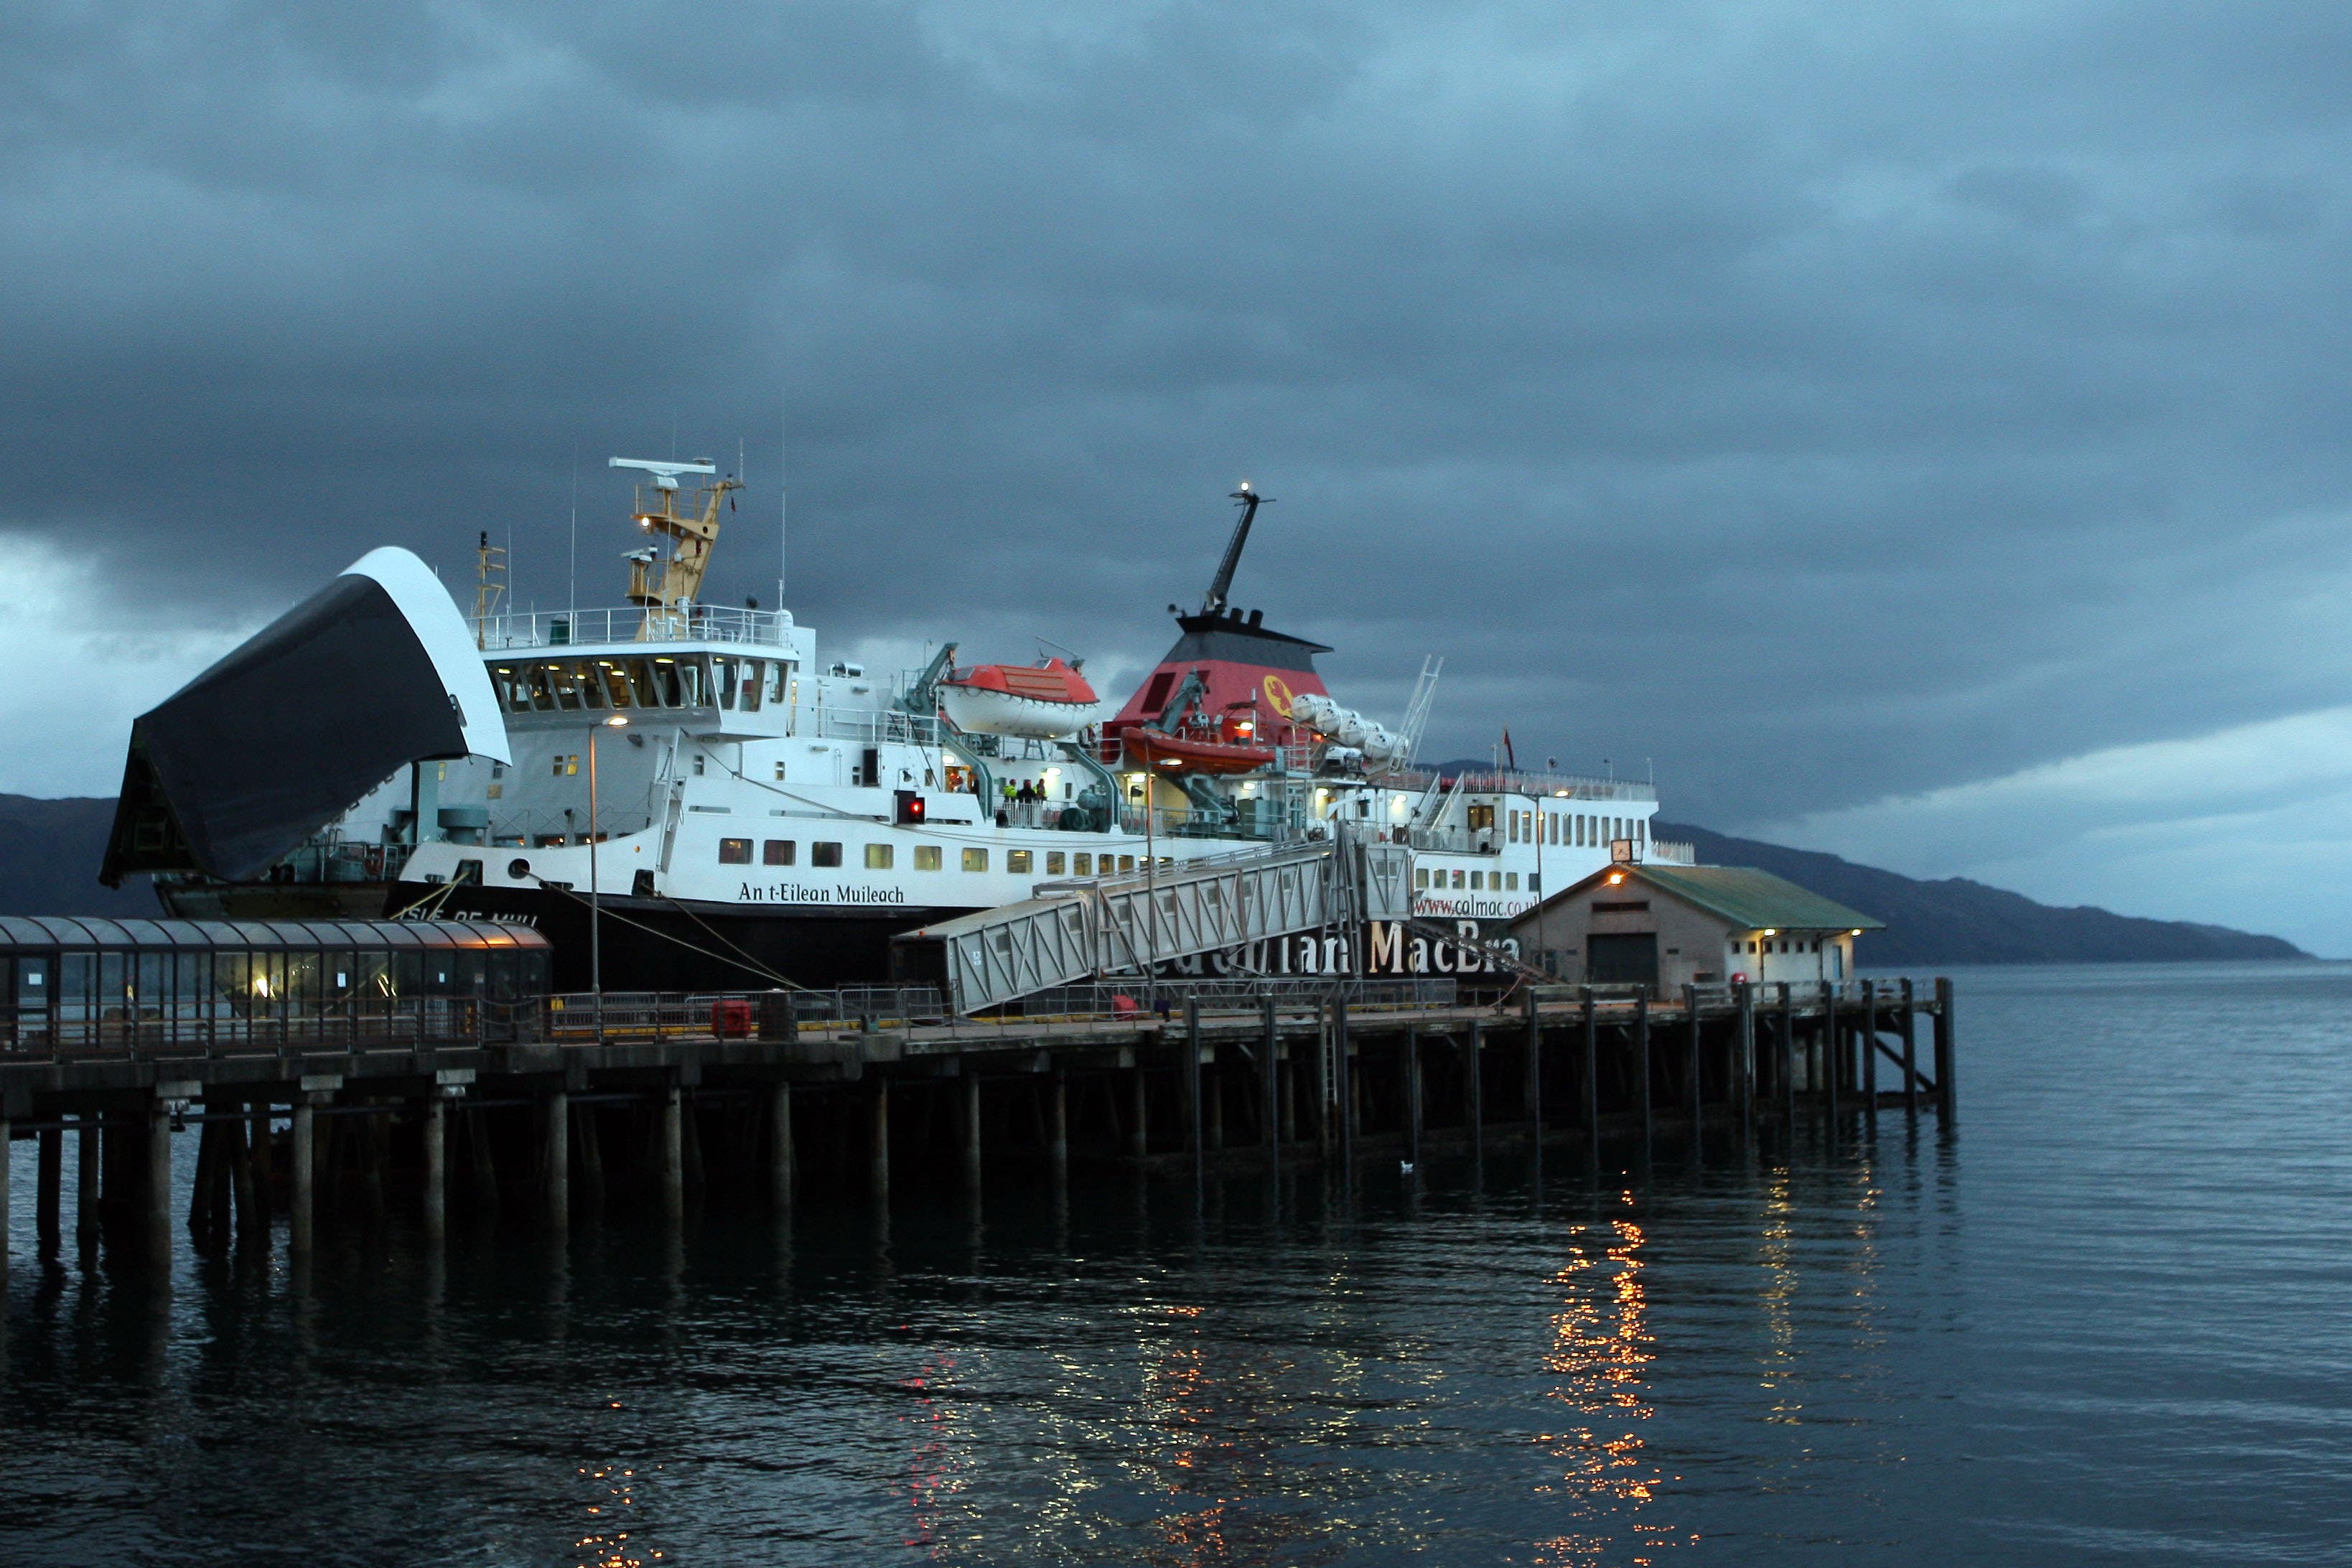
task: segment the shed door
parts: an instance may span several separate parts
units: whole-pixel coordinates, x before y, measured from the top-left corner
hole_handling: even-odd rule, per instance
[[[1589,984],[1637,984],[1655,989],[1659,972],[1657,940],[1654,932],[1622,934],[1589,934],[1587,941]]]

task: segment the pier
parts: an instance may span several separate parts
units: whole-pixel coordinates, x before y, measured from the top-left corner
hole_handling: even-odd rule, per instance
[[[327,1225],[372,1225],[401,1205],[437,1235],[454,1215],[520,1211],[554,1234],[606,1203],[649,1204],[676,1219],[690,1205],[887,1202],[895,1192],[976,1192],[994,1180],[1060,1182],[1088,1167],[1200,1182],[1217,1170],[1318,1169],[1349,1181],[1362,1163],[1531,1145],[1639,1170],[1656,1152],[1702,1160],[1711,1139],[1744,1147],[1763,1130],[1814,1125],[1828,1138],[1866,1137],[1880,1118],[1955,1115],[1954,1009],[1950,981],[1713,986],[1660,998],[1633,988],[1517,984],[1490,999],[1465,996],[1452,980],[1174,981],[1071,987],[985,1017],[948,1015],[929,987],[738,994],[425,998],[373,1017],[327,1016],[194,1031],[131,1020],[17,1039],[0,1058],[0,1104],[8,1138],[38,1140],[34,1205],[39,1249],[58,1251],[70,1136],[80,1247],[100,1243],[167,1266],[183,1228],[199,1250],[271,1247],[279,1215],[295,1260],[309,1257]],[[198,1128],[192,1203],[173,1212],[175,1131]],[[11,1196],[0,1164],[0,1235]]]

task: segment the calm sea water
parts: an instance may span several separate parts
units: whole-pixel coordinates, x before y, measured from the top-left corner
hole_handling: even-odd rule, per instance
[[[166,1311],[131,1287],[31,1262],[29,1144],[17,1147],[15,1254],[0,1387],[0,1562],[91,1563],[2345,1563],[2352,1545],[2352,967],[2318,964],[1972,971],[1959,975],[1962,1113],[1951,1133],[1882,1116],[1874,1143],[1660,1150],[1649,1174],[1588,1173],[1580,1154],[1369,1170],[1349,1209],[1311,1177],[1273,1207],[1257,1180],[1229,1183],[1196,1225],[1188,1187],[1082,1183],[1063,1205],[1040,1190],[994,1190],[981,1213],[906,1193],[886,1228],[863,1211],[803,1214],[785,1240],[760,1220],[584,1230],[559,1261],[527,1238],[457,1234],[445,1264],[404,1241],[326,1256],[305,1296],[284,1273],[187,1258]]]

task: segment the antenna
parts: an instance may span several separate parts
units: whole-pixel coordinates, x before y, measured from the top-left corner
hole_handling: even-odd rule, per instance
[[[1442,657],[1427,656],[1402,725],[1402,745],[1394,766],[1400,770],[1411,767],[1414,762],[1433,700],[1434,689],[1444,662]]]
[[[578,481],[578,444],[575,439],[572,458],[570,516],[568,584],[568,612],[572,625],[577,623],[577,501]]]
[[[1220,615],[1226,607],[1229,589],[1258,507],[1272,500],[1256,493],[1245,479],[1229,498],[1242,508],[1242,514],[1202,606],[1201,615]]]
[[[780,546],[777,602],[780,611],[786,607],[785,594],[789,564],[788,467],[788,437],[789,413],[788,408],[780,410]]]
[[[652,475],[652,484],[658,489],[674,492],[678,489],[677,477],[682,474],[711,475],[717,471],[715,464],[707,458],[689,460],[654,460],[616,458],[608,459],[608,468],[643,470]]]

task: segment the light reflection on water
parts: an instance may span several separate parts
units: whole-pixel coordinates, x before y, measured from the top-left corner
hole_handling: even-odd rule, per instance
[[[979,1211],[905,1193],[886,1225],[858,1206],[810,1207],[782,1234],[762,1218],[704,1215],[681,1237],[616,1216],[553,1258],[527,1232],[456,1227],[446,1258],[426,1257],[407,1232],[323,1253],[311,1276],[184,1257],[167,1311],[127,1281],[31,1262],[29,1145],[19,1146],[0,1479],[0,1560],[102,1563],[1393,1563],[2335,1561],[2351,1520],[2339,1464],[2352,1429],[2352,1351],[2339,1331],[2352,1278],[2352,1074],[2344,1047],[2352,977],[2320,966],[1972,973],[1962,980],[1962,1121],[1954,1137],[1884,1115],[1875,1140],[1711,1146],[1698,1166],[1663,1135],[1648,1173],[1555,1148],[1541,1167],[1490,1149],[1483,1172],[1434,1154],[1413,1179],[1371,1162],[1349,1206],[1315,1173],[1296,1174],[1276,1217],[1255,1179],[1225,1183],[1196,1222],[1188,1185],[1081,1181],[1067,1200],[1006,1184]]]

